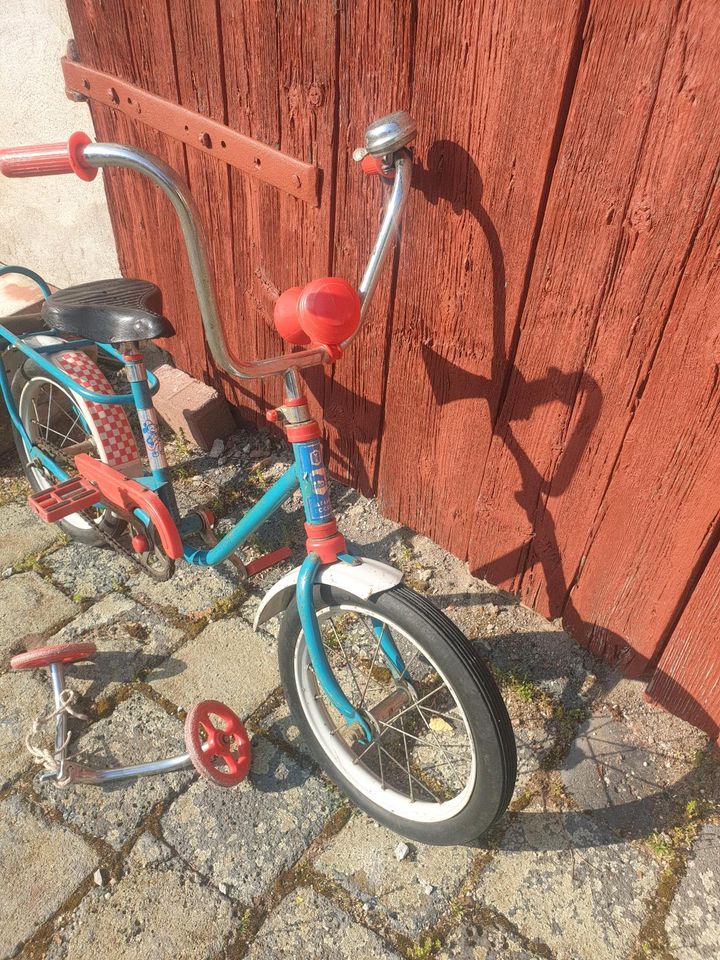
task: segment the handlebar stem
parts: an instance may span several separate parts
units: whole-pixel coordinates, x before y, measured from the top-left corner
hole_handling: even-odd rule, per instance
[[[84,146],[83,161],[92,168],[124,167],[141,173],[160,187],[172,203],[181,225],[207,342],[215,362],[221,370],[242,380],[258,379],[327,362],[331,359],[324,347],[318,346],[268,359],[253,361],[239,361],[230,354],[218,314],[217,304],[197,208],[188,188],[171,167],[158,158],[140,149],[119,144],[97,143]],[[412,169],[411,154],[403,148],[395,156],[396,177],[382,222],[358,291],[361,302],[361,326],[378,280],[380,271],[386,259],[408,196]],[[345,349],[357,335],[358,330],[341,344]]]

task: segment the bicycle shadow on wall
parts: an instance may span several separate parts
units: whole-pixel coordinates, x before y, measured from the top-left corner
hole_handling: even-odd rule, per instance
[[[447,203],[456,214],[469,213],[483,232],[489,257],[492,271],[492,352],[489,377],[466,369],[424,343],[421,351],[435,401],[440,406],[471,400],[485,401],[493,437],[501,440],[517,465],[518,481],[515,497],[533,534],[528,540],[470,571],[494,584],[507,583],[539,566],[547,591],[550,619],[560,618],[570,634],[585,641],[596,656],[612,651],[614,662],[621,663],[634,652],[623,637],[585,621],[572,602],[573,579],[564,574],[551,504],[567,490],[601,414],[602,396],[598,383],[584,370],[563,371],[550,366],[544,376],[527,381],[513,362],[518,330],[507,338],[506,275],[505,260],[497,228],[482,203],[483,182],[476,164],[464,148],[449,140],[435,141],[423,166],[414,165],[414,184],[431,204]],[[624,840],[645,838],[677,821],[678,813],[708,779],[707,773],[695,768],[670,785],[662,783],[647,766],[666,767],[667,759],[661,748],[643,752],[639,745],[618,740],[619,729],[611,718],[598,720],[592,737],[559,760],[568,777],[581,784],[579,795],[587,810],[517,813],[500,827],[502,848],[555,850],[610,845]],[[552,473],[545,477],[516,438],[512,423],[529,420],[545,405],[560,401],[569,409],[575,405],[574,428]],[[566,679],[565,664],[541,656],[533,680]],[[608,676],[583,693],[588,704],[612,689],[613,680]],[[607,779],[594,795],[581,787],[585,776],[597,776],[605,769]],[[579,694],[579,678],[570,678],[567,696],[574,702]],[[557,649],[558,630],[537,636]],[[638,768],[631,770],[632,788],[624,780],[636,754],[640,758]],[[493,637],[494,647],[505,642],[512,652],[513,637]],[[454,597],[432,598],[452,604]],[[512,406],[505,401],[512,385]],[[555,760],[545,770],[558,769]]]

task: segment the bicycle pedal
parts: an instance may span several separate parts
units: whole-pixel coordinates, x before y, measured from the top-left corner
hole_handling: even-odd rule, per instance
[[[282,547],[258,558],[250,562],[245,565],[245,570],[248,577],[253,576],[287,559],[291,556],[291,551],[289,547]]]
[[[28,499],[29,508],[47,523],[55,522],[75,513],[89,508],[99,501],[100,497],[99,491],[94,485],[80,477],[74,477],[32,495]]]

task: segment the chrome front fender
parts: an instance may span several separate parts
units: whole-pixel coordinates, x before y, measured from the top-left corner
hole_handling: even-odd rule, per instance
[[[371,559],[357,557],[352,564],[339,560],[320,569],[316,577],[316,582],[332,585],[358,598],[365,599],[392,588],[402,580],[402,573],[390,565]],[[256,630],[262,624],[283,612],[293,599],[300,570],[299,565],[283,577],[268,591],[256,613],[254,624]]]

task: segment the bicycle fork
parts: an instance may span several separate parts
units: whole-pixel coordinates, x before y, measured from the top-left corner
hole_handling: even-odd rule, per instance
[[[352,564],[357,562],[347,551],[345,539],[338,531],[329,494],[328,481],[318,423],[311,416],[295,370],[290,370],[284,375],[286,393],[283,406],[269,415],[271,421],[283,420],[288,439],[292,445],[306,519],[305,528],[307,535],[306,545],[308,554],[301,566],[296,586],[296,597],[299,615],[313,670],[319,684],[348,725],[358,725],[365,743],[370,743],[373,738],[372,728],[365,717],[350,702],[334,675],[323,645],[314,599],[314,585],[321,565],[338,562]],[[403,678],[405,668],[401,655],[383,625],[373,619],[373,627],[388,666],[397,678]]]

